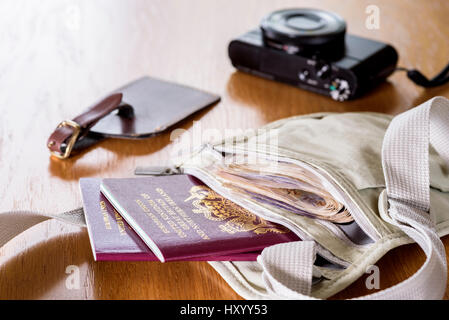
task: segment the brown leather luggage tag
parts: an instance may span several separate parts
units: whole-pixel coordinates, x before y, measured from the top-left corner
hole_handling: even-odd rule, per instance
[[[220,101],[220,96],[196,89],[181,85],[149,77],[144,77],[116,90],[72,120],[62,121],[48,139],[47,145],[52,155],[62,159],[70,157],[72,151],[81,149],[91,145],[102,139],[107,138],[141,139],[150,137],[163,131],[197,111]]]

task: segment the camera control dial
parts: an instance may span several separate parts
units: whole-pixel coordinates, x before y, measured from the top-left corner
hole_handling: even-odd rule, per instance
[[[330,95],[334,100],[339,101],[345,101],[350,97],[351,93],[351,89],[347,80],[339,78],[335,78],[331,83],[329,87],[330,91]]]

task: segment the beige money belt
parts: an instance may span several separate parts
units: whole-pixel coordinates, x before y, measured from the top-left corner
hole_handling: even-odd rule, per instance
[[[217,192],[259,216],[286,226],[303,240],[280,244],[265,248],[256,261],[213,261],[209,262],[237,293],[247,299],[324,299],[345,288],[361,276],[387,252],[393,248],[407,243],[416,242],[427,256],[425,263],[413,276],[394,286],[358,299],[441,299],[446,291],[447,271],[445,248],[439,237],[449,234],[449,99],[436,97],[395,117],[378,113],[321,113],[283,119],[269,124],[263,128],[277,130],[276,148],[270,148],[274,143],[272,137],[257,132],[251,137],[235,137],[230,144],[228,140],[203,146],[176,164],[176,169],[195,176]],[[369,240],[365,243],[356,243],[331,222],[298,215],[281,213],[226,190],[208,168],[216,159],[217,152],[243,155],[257,153],[268,158],[273,156],[310,169],[323,181],[330,194],[344,205]],[[0,247],[32,226],[52,218],[80,226],[86,226],[82,208],[60,214],[44,214],[22,211],[0,213]],[[257,140],[258,144],[251,144],[251,140]]]

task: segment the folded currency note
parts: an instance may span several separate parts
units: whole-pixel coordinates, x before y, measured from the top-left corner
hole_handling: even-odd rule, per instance
[[[354,220],[343,204],[335,200],[331,194],[327,192],[315,174],[294,164],[284,162],[268,163],[251,163],[242,159],[228,159],[220,164],[215,164],[210,168],[222,185],[232,191],[237,192],[243,196],[270,206],[312,218],[327,220],[336,223],[347,223]]]

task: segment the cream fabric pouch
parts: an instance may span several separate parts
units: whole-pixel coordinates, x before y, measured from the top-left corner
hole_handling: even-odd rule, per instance
[[[323,113],[300,116],[279,120],[251,133],[202,146],[198,151],[179,161],[177,168],[200,179],[217,192],[261,217],[284,225],[296,233],[303,241],[277,245],[264,249],[257,262],[209,262],[241,297],[249,299],[279,299],[326,298],[345,288],[363,274],[392,248],[417,240],[430,258],[429,268],[421,270],[421,279],[410,279],[393,288],[375,294],[372,298],[441,298],[446,288],[446,260],[444,248],[439,238],[449,233],[449,100],[437,97],[395,118],[381,113]],[[210,168],[214,163],[221,162],[233,155],[245,156],[254,161],[280,161],[306,168],[317,176],[333,197],[345,205],[355,221],[347,226],[291,213],[279,212],[267,208],[264,203],[242,197],[221,185]]]
[[[420,245],[427,257],[426,262],[416,274],[398,285],[362,298],[375,299],[441,299],[445,293],[447,276],[446,255],[440,237],[449,233],[449,100],[437,97],[396,117],[377,113],[321,113],[282,119],[253,132],[230,139],[204,145],[180,160],[171,172],[183,172],[197,177],[218,193],[265,219],[284,225],[297,234],[301,240],[272,246],[264,249],[256,262],[209,262],[239,295],[247,299],[323,299],[331,296],[348,286],[392,248],[415,241]],[[265,161],[279,161],[306,169],[317,177],[329,193],[345,206],[354,219],[353,223],[343,225],[269,208],[263,202],[250,200],[230,191],[220,183],[210,167],[234,155]],[[57,215],[47,215],[31,212],[7,212],[0,214],[0,247],[21,232],[42,221],[53,218],[81,226],[85,225],[82,208]]]

